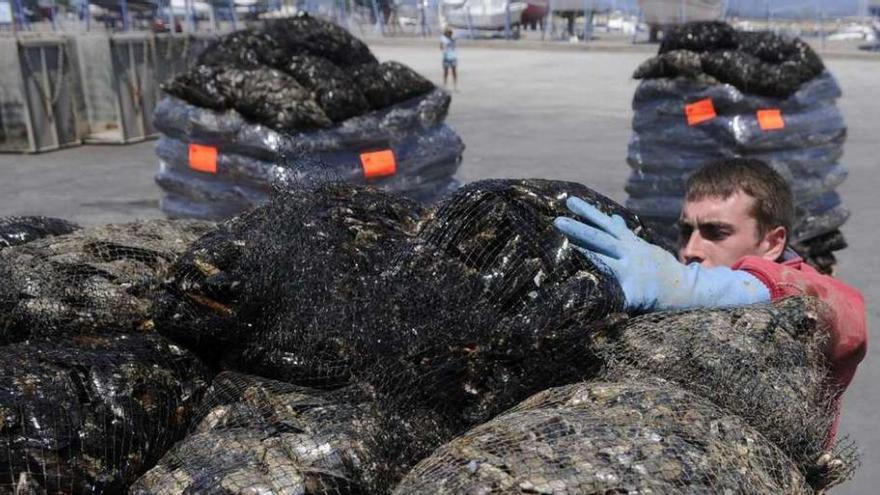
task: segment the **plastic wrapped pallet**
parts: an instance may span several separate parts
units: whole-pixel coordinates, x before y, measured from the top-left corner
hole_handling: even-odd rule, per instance
[[[432,202],[459,186],[453,177],[459,166],[464,147],[460,138],[444,123],[451,97],[411,69],[396,62],[378,63],[364,44],[339,27],[305,15],[271,23],[262,30],[241,31],[220,39],[201,54],[198,65],[163,86],[168,96],[159,103],[154,114],[155,125],[164,134],[156,147],[161,166],[155,180],[168,192],[160,207],[171,216],[190,216],[218,219],[265,202],[270,185],[279,179],[310,180],[338,180],[398,191],[422,202]]]
[[[670,240],[677,239],[676,223],[682,204],[687,177],[711,160],[728,157],[752,157],[767,162],[790,183],[795,198],[796,220],[789,239],[797,250],[822,271],[830,271],[835,262],[832,251],[846,246],[838,230],[850,215],[835,191],[848,174],[840,162],[847,130],[836,101],[842,94],[833,75],[825,71],[817,55],[803,42],[766,33],[737,32],[723,23],[691,23],[672,32],[669,42],[661,46],[660,54],[644,63],[634,76],[641,79],[633,100],[633,133],[628,150],[628,161],[633,171],[627,183],[627,205]],[[835,243],[824,241],[833,236]]]
[[[156,180],[185,210],[179,211],[163,200],[163,211],[173,216],[195,216],[215,219],[229,216],[222,206],[207,209],[204,215],[197,213],[200,207],[211,204],[209,189],[234,194],[235,187],[252,189],[257,193],[230,209],[233,213],[265,201],[271,184],[280,178],[308,179],[321,176],[356,183],[366,183],[389,190],[399,191],[421,201],[433,201],[458,186],[453,176],[459,167],[464,146],[460,138],[443,122],[449,103],[449,96],[439,89],[426,95],[389,109],[351,118],[335,128],[294,135],[286,134],[259,124],[250,123],[234,110],[219,112],[193,106],[171,96],[160,102],[155,114],[155,122],[164,135],[157,144],[156,152],[161,162]],[[365,162],[365,155],[390,150],[394,163],[391,170],[372,169]],[[167,186],[177,174],[201,178],[188,182],[188,192]],[[209,153],[207,167],[195,155],[200,152]]]
[[[426,128],[420,122],[411,128],[413,114],[401,119],[402,114],[423,111],[430,107],[448,105],[448,97],[442,94],[433,94],[411,108],[388,112],[384,115],[362,116],[348,129],[343,128],[301,136],[296,140],[267,129],[254,129],[249,124],[234,122],[239,116],[227,115],[215,116],[230,125],[226,129],[219,125],[212,129],[197,125],[190,126],[190,136],[185,136],[181,128],[167,128],[167,135],[160,138],[155,149],[161,164],[155,180],[168,192],[198,205],[215,204],[222,195],[242,209],[265,202],[270,185],[281,178],[299,180],[322,176],[357,184],[367,183],[388,190],[400,191],[417,200],[434,200],[458,186],[453,177],[459,166],[463,146],[459,137],[445,124],[435,124],[428,119]],[[362,152],[387,147],[394,155],[396,174],[370,178],[361,158]],[[226,135],[228,140],[216,148],[215,171],[211,173],[195,170],[192,164],[191,145],[193,141],[213,143],[224,140],[220,135]],[[164,123],[165,111],[172,112],[175,105],[184,105],[191,122],[205,122],[207,110],[191,106],[179,101],[167,100],[157,113],[157,121]],[[175,211],[173,206],[163,201],[163,210],[174,216],[199,216],[195,210]],[[309,159],[292,159],[288,164],[268,157],[275,156],[297,156],[307,152]],[[211,217],[225,217],[220,201]],[[266,134],[257,141],[244,141],[262,132]]]

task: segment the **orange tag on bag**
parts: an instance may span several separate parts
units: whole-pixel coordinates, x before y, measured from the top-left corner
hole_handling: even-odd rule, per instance
[[[785,125],[780,109],[764,109],[757,111],[757,117],[760,128],[765,131],[784,129]]]
[[[385,150],[361,153],[360,157],[365,177],[370,178],[382,177],[396,174],[396,159],[392,150],[387,149]]]
[[[716,112],[711,98],[708,98],[685,105],[685,114],[687,118],[687,122],[690,127],[713,119],[716,117]]]
[[[216,147],[194,144],[189,144],[189,160],[190,168],[196,171],[217,174],[217,151]]]

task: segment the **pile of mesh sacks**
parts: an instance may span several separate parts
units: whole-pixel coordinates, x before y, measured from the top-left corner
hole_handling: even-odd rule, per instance
[[[154,111],[154,123],[162,135],[155,149],[160,161],[156,181],[165,192],[160,208],[170,216],[222,220],[267,200],[270,184],[280,178],[340,180],[398,191],[422,202],[431,202],[459,186],[453,176],[459,167],[464,146],[457,134],[444,122],[451,100],[450,95],[405,65],[395,62],[378,62],[365,44],[337,25],[302,13],[294,17],[269,21],[263,28],[240,31],[222,37],[202,51],[193,67],[161,86],[166,95]]]
[[[847,170],[840,162],[847,130],[836,102],[842,93],[834,77],[826,70],[819,56],[804,41],[767,32],[743,32],[720,22],[694,22],[672,29],[662,41],[658,55],[642,63],[633,76],[641,80],[633,99],[633,132],[628,151],[628,161],[633,171],[625,187],[629,196],[626,204],[671,241],[678,237],[676,224],[680,211],[687,177],[707,162],[722,157],[750,157],[766,161],[790,183],[795,198],[796,220],[790,239],[798,253],[820,270],[829,274],[836,262],[833,252],[847,247],[840,228],[850,215],[835,190],[847,176]]]
[[[827,439],[837,395],[827,384],[822,305],[813,299],[793,299],[746,308],[626,315],[618,281],[575,251],[551,223],[573,194],[622,219],[644,240],[657,240],[636,215],[583,185],[530,178],[469,183],[432,207],[370,186],[325,181],[277,187],[266,204],[219,224],[177,220],[85,228],[0,249],[0,329],[10,328],[0,349],[0,406],[6,412],[0,436],[0,491],[20,493],[286,493],[319,494],[384,493],[815,493],[845,481],[857,465],[850,447]]]
[[[0,408],[3,412],[0,436],[0,491],[7,493],[122,493],[187,433],[190,422],[211,381],[211,372],[196,355],[156,333],[149,319],[152,296],[160,276],[189,245],[210,230],[210,224],[194,221],[155,221],[83,228],[62,220],[39,217],[0,218],[0,306]]]

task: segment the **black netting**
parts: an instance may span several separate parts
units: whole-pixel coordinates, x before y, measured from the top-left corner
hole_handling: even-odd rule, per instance
[[[637,231],[641,232],[639,221],[613,202],[578,184],[556,181],[532,180],[492,180],[472,183],[439,204],[426,221],[417,243],[399,256],[394,269],[383,274],[383,293],[398,294],[394,299],[411,300],[410,306],[393,306],[393,314],[381,317],[400,324],[399,335],[389,334],[394,340],[389,351],[398,353],[393,384],[395,398],[428,405],[453,420],[472,424],[486,420],[525,396],[550,385],[574,381],[595,371],[596,363],[582,342],[591,325],[600,325],[622,309],[623,298],[618,284],[576,252],[552,225],[553,218],[566,214],[565,199],[575,194],[603,210],[621,212]],[[406,288],[410,280],[431,280],[430,286],[413,291]]]
[[[543,180],[493,180],[471,183],[431,209],[386,191],[323,180],[279,185],[269,203],[221,225],[159,221],[86,229],[1,250],[0,261],[10,283],[0,285],[0,309],[9,341],[30,339],[0,348],[0,404],[4,413],[5,471],[0,468],[0,491],[23,493],[121,492],[130,486],[133,493],[316,493],[456,493],[658,492],[807,493],[843,482],[858,465],[848,445],[830,445],[828,435],[838,398],[828,381],[824,306],[810,299],[793,299],[745,308],[655,314],[626,319],[619,284],[577,252],[552,225],[554,217],[568,214],[565,199],[577,195],[608,214],[619,214],[640,237],[654,239],[634,214],[580,184]]]
[[[725,22],[717,21],[703,21],[701,22],[691,22],[672,27],[665,33],[659,49],[660,55],[675,50],[685,50],[698,52],[730,49],[734,49],[738,46],[737,31]]]
[[[704,73],[702,67],[702,60],[699,53],[688,50],[673,50],[649,59],[638,66],[633,75],[635,79],[675,78],[681,76],[700,81],[709,84],[717,83],[714,79]]]
[[[246,117],[278,130],[310,130],[329,126],[332,122],[313,98],[312,93],[304,88],[291,76],[281,71],[266,67],[248,68],[218,67],[199,65],[182,74],[165,86],[165,92],[205,107],[218,110],[234,109]]]
[[[0,218],[0,249],[27,243],[31,241],[49,236],[68,234],[80,228],[77,224],[62,219],[40,216],[17,216]]]
[[[371,458],[368,439],[376,426],[371,414],[373,412],[367,391],[351,388],[328,392],[231,372],[223,372],[216,377],[195,418],[190,434],[170,451],[131,488],[133,494],[225,493],[257,493],[344,494],[365,493],[360,475]]]
[[[738,43],[737,49],[754,56],[763,62],[770,64],[795,65],[813,74],[807,78],[809,79],[818,75],[823,71],[823,64],[820,58],[810,47],[807,43],[800,39],[777,34],[770,31],[737,31],[736,36]]]
[[[229,97],[223,78],[225,71],[219,66],[198,64],[162,85],[164,92],[203,108],[208,108],[216,110],[223,110],[231,108],[232,102]]]
[[[208,385],[209,377],[205,369],[193,355],[155,335],[114,333],[89,335],[0,346],[0,408],[3,412],[0,436],[0,490],[4,493],[121,493],[142,473],[151,467],[186,431],[192,415]]]
[[[497,327],[542,326],[546,320],[557,324],[596,319],[620,309],[622,296],[617,285],[570,248],[565,238],[551,226],[554,217],[565,213],[565,190],[571,190],[607,210],[621,208],[585,188],[547,181],[497,181],[476,183],[441,205],[426,221],[417,238],[413,238],[422,221],[418,206],[407,200],[367,188],[338,184],[278,193],[272,203],[226,225],[202,239],[173,268],[159,300],[156,323],[167,335],[210,354],[222,347],[217,343],[234,342],[238,345],[216,359],[237,361],[237,368],[302,384],[330,386],[345,382],[351,370],[373,366],[374,354],[390,351],[392,339],[411,340],[394,345],[440,345],[443,334],[393,335],[420,327],[473,326],[485,328],[462,328],[456,338],[480,343],[478,331],[488,338]],[[432,280],[439,283],[416,292],[410,289],[413,280]],[[371,346],[375,349],[349,349],[345,346]],[[377,346],[379,334],[389,341]]]
[[[159,294],[155,319],[160,330],[172,338],[205,352],[223,349],[224,344],[237,344],[230,352],[236,353],[262,329],[259,325],[269,322],[285,309],[286,297],[299,300],[294,307],[309,307],[318,312],[311,317],[333,316],[333,309],[348,305],[350,293],[340,292],[363,276],[376,273],[391,259],[394,243],[404,237],[415,235],[422,208],[411,200],[373,189],[336,183],[278,191],[271,203],[227,222],[195,243],[173,266]],[[325,298],[337,301],[326,308],[308,300]],[[247,366],[258,368],[261,363],[255,362]]]
[[[380,64],[370,64],[359,66],[354,70],[353,77],[373,109],[381,109],[430,92],[434,87],[433,83],[405,65],[391,61]]]
[[[641,79],[668,78],[682,76],[709,82],[705,77],[729,84],[746,93],[785,98],[796,92],[802,84],[820,75],[824,69],[822,61],[809,45],[798,38],[790,38],[767,31],[757,32],[737,31],[727,24],[719,21],[686,23],[671,29],[664,38],[657,57],[646,61],[636,70],[634,77]]]
[[[62,236],[45,238],[0,251],[0,345],[32,338],[51,338],[66,333],[75,334],[95,330],[113,329],[121,331],[152,328],[149,310],[158,276],[196,239],[212,226],[204,222],[155,220],[146,222],[90,227]]]
[[[623,370],[636,369],[677,382],[683,387],[729,412],[738,415],[789,456],[815,488],[824,488],[847,479],[854,464],[847,462],[844,470],[834,471],[816,461],[832,447],[827,440],[837,413],[837,393],[829,382],[828,367],[824,357],[827,315],[821,302],[808,299],[786,299],[774,304],[721,310],[702,310],[644,315],[612,329],[592,334],[593,346],[613,367]],[[848,456],[846,444],[839,447],[842,457]]]
[[[744,51],[727,50],[705,54],[701,57],[703,71],[717,80],[731,85],[745,92],[756,94],[783,98],[795,93],[802,84],[821,74],[824,67],[820,61],[817,68],[809,64],[814,59],[785,62],[781,64],[770,64],[762,61],[757,57]],[[805,43],[801,42],[806,50],[811,50]],[[818,60],[814,53],[810,52],[813,57]]]
[[[379,63],[365,44],[337,25],[303,14],[294,17],[271,21],[263,29],[240,31],[225,36],[208,46],[199,56],[198,64],[163,85],[163,91],[195,105],[216,110],[235,110],[251,121],[282,131],[308,131],[324,128],[370,111],[382,109],[431,92],[435,88],[432,83],[409,68],[396,62]]]
[[[296,82],[294,78],[281,71],[265,67],[250,70],[225,69],[226,81],[217,84],[224,84],[230,95],[231,106],[248,119],[263,123],[274,129],[285,130],[309,130],[330,126],[332,122],[313,98],[312,94]]]
[[[441,448],[417,465],[395,489],[395,494],[531,493],[813,493],[804,478],[784,454],[739,417],[723,411],[704,399],[658,379],[644,378],[638,381],[626,380],[577,384],[548,390],[530,398],[509,412],[473,429]]]
[[[315,93],[317,102],[331,120],[337,122],[364,113],[370,109],[369,103],[362,91],[351,76],[343,69],[324,58],[308,55],[291,56],[283,69],[292,76],[302,85],[309,90]]]
[[[327,184],[277,192],[272,203],[230,223],[202,239],[176,264],[158,301],[157,328],[221,366],[329,391],[359,383],[375,391],[374,404],[382,427],[372,436],[371,469],[360,474],[371,490],[385,491],[413,462],[464,429],[488,419],[532,393],[591,375],[600,363],[590,355],[584,337],[591,327],[611,323],[622,308],[622,295],[616,282],[572,250],[565,238],[552,227],[552,219],[567,212],[563,202],[573,192],[606,211],[620,211],[639,232],[638,220],[620,207],[584,187],[572,183],[532,180],[474,182],[425,216],[414,203],[373,189],[340,184]]]
[[[583,296],[583,302],[598,294],[609,307],[618,309],[622,296],[615,282],[595,275],[600,272],[578,253],[570,248],[567,239],[557,232],[552,224],[554,217],[571,215],[564,203],[570,197],[580,197],[606,213],[622,215],[630,228],[643,237],[653,240],[635,216],[609,199],[577,183],[531,179],[527,180],[490,180],[469,184],[438,206],[420,236],[478,274],[487,298],[504,311],[517,311],[524,304],[531,310],[551,313],[559,309],[537,302],[538,297],[555,290],[570,297]],[[577,307],[573,300],[561,303],[566,307]],[[587,286],[598,287],[598,293]]]
[[[256,68],[264,64],[269,56],[278,49],[278,45],[271,35],[259,30],[242,30],[223,36],[206,47],[197,58],[197,66],[202,65],[221,67],[226,67],[230,66],[239,67]]]

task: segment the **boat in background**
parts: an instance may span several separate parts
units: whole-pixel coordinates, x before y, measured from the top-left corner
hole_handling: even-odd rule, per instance
[[[547,14],[549,10],[549,0],[526,0],[527,7],[522,14],[521,20],[523,25],[533,25],[539,23]]]
[[[550,7],[553,12],[572,13],[578,13],[582,15],[585,11],[595,11],[593,0],[550,0]]]
[[[677,24],[682,22],[714,20],[723,17],[725,5],[724,0],[638,0],[643,16],[643,21],[649,24],[666,25]]]
[[[860,41],[873,42],[877,41],[877,32],[873,26],[862,24],[850,24],[839,29],[827,37],[827,41]]]
[[[650,33],[649,38],[652,42],[657,41],[659,32],[664,30],[671,26],[686,22],[715,20],[723,17],[726,4],[725,0],[638,0],[644,22],[648,24]]]
[[[519,0],[466,0],[459,8],[449,8],[449,4],[444,1],[446,24],[452,27],[463,29],[496,30],[504,29],[508,24],[512,27],[520,24],[523,12],[528,8],[526,2]]]
[[[452,10],[457,9],[463,7],[467,0],[442,0],[441,6],[445,10]]]

